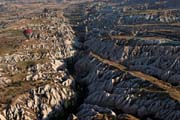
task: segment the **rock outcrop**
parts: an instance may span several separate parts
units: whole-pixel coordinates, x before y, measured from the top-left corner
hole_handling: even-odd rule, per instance
[[[53,4],[47,5],[50,8],[45,8],[40,14],[38,10],[26,18],[24,16],[22,20],[14,25],[10,24],[9,29],[5,29],[9,34],[18,35],[17,39],[18,44],[13,46],[13,51],[7,52],[0,52],[0,120],[54,120],[58,119],[79,120],[137,120],[141,119],[146,120],[179,120],[180,116],[180,92],[179,88],[180,82],[180,63],[179,20],[179,9],[172,9],[172,5],[169,0],[158,2],[155,0],[144,0],[140,1],[136,0],[117,0],[93,1],[89,0],[71,1],[65,0],[60,8]],[[25,29],[29,29],[33,31],[31,38],[27,40],[19,35]],[[29,3],[37,5],[36,1],[22,1],[21,6]],[[14,20],[22,17],[22,15],[13,17],[11,24]],[[10,3],[2,5],[4,11]],[[5,16],[5,20],[11,18]],[[42,4],[46,3],[49,1],[43,1]],[[9,37],[1,35],[11,39],[12,35]],[[15,27],[17,30],[10,30]],[[15,1],[11,3],[17,4]],[[8,10],[13,10],[14,8]]]
[[[22,45],[18,47],[17,52],[10,55],[0,56],[1,69],[0,84],[1,89],[7,88],[3,91],[0,92],[3,104],[1,102],[0,117],[1,120],[25,120],[50,119],[54,119],[59,117],[64,118],[68,115],[66,111],[68,108],[74,106],[77,98],[77,94],[73,91],[74,84],[74,80],[69,73],[66,67],[65,59],[72,57],[74,55],[75,51],[73,47],[74,32],[63,16],[59,17],[57,16],[55,11],[49,12],[55,16],[48,16],[41,15],[34,17],[34,21],[38,22],[28,25],[34,30],[33,35],[31,39],[24,41]],[[39,24],[38,20],[43,21],[43,22]]]
[[[79,78],[75,81],[86,89],[84,100],[78,109],[78,112],[74,115],[81,120],[103,119],[139,119],[137,118],[148,120],[160,119],[165,120],[177,120],[180,118],[179,103],[180,98],[179,96],[180,92],[178,87],[180,83],[179,80],[179,39],[175,40],[168,33],[166,37],[161,34],[160,38],[154,34],[148,32],[152,30],[156,31],[158,29],[171,29],[166,26],[162,27],[156,24],[158,27],[146,27],[139,25],[135,26],[137,24],[153,24],[152,20],[142,20],[147,19],[145,15],[132,10],[127,12],[123,12],[122,5],[126,5],[126,2],[119,3],[119,1],[111,2],[109,0],[109,4],[102,2],[97,2],[90,4],[81,4],[71,8],[77,8],[75,12],[70,9],[69,12],[71,13],[69,18],[73,17],[78,19],[70,19],[76,25],[75,29],[81,35],[84,33],[83,40],[79,40],[79,51],[84,51],[81,58],[75,64],[76,77]],[[127,25],[121,22],[118,23],[119,16],[125,19],[129,17],[129,20],[123,20]],[[144,29],[133,34],[135,28],[140,29],[138,28]],[[140,15],[131,16],[128,16],[132,12]],[[137,11],[141,9],[135,6],[131,7]],[[132,117],[134,116],[129,117],[131,114],[138,118]],[[130,24],[135,24],[134,27]],[[150,14],[147,11],[146,14]],[[155,16],[159,18],[159,15]],[[155,23],[160,23],[156,21]]]
[[[110,110],[109,111],[104,109],[104,113],[108,114],[110,111],[114,113],[115,116],[119,116],[113,111],[123,111],[123,112],[139,116],[141,118],[147,118],[147,116],[155,118],[167,120],[171,119],[176,120],[180,117],[179,110],[176,106],[179,106],[179,102],[169,97],[168,98],[168,94],[157,86],[153,84],[141,79],[131,75],[126,72],[120,71],[108,65],[103,63],[97,59],[91,56],[88,56],[79,61],[79,62],[84,64],[85,63],[89,64],[95,67],[86,68],[90,72],[85,76],[81,77],[81,71],[79,74],[82,79],[78,81],[87,87],[88,91],[88,95],[85,99],[84,104],[90,104],[90,106],[96,106],[103,107]],[[86,112],[83,117],[88,118],[92,117],[100,112],[100,111],[95,112],[91,111]],[[81,118],[82,113],[81,112],[86,110],[86,107],[80,107],[80,112],[76,115]],[[91,110],[96,107],[91,107],[90,111]],[[80,65],[76,67],[81,67]]]

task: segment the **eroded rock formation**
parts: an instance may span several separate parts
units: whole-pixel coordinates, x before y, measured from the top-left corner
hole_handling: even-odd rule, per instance
[[[34,30],[33,37],[29,40],[24,41],[22,45],[18,47],[17,52],[10,55],[1,56],[0,61],[1,65],[4,65],[1,70],[1,97],[1,101],[0,120],[12,120],[53,119],[60,117],[62,118],[67,115],[66,109],[75,105],[76,100],[77,96],[73,89],[74,80],[71,76],[67,70],[66,66],[65,59],[74,56],[75,51],[72,47],[72,42],[74,38],[74,33],[72,29],[68,24],[63,16],[59,17],[55,16],[43,16],[41,15],[34,18],[37,23],[31,24],[28,25]],[[42,20],[44,21],[38,24],[38,20]]]

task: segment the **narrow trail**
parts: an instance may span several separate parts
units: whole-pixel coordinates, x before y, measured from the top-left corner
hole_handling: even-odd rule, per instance
[[[169,94],[169,96],[175,100],[180,101],[180,90],[166,82],[165,82],[162,80],[156,78],[147,74],[137,71],[134,71],[128,70],[128,68],[123,65],[116,63],[113,61],[103,58],[95,53],[91,52],[90,51],[90,55],[97,59],[105,64],[107,64],[116,68],[120,70],[128,73],[143,80],[148,81],[153,84],[158,86],[162,89]]]

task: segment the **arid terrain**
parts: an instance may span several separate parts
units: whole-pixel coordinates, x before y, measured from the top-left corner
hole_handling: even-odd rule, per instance
[[[180,1],[176,0],[0,0],[0,120],[180,120]]]

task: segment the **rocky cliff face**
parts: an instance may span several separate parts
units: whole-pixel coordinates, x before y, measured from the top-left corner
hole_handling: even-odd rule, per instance
[[[76,6],[77,10],[73,11],[69,10],[70,14],[70,18],[73,16],[78,19],[72,19],[72,23],[77,21],[77,27],[75,27],[76,31],[84,33],[83,40],[79,40],[77,45],[81,52],[84,51],[83,57],[76,62],[75,69],[78,79],[75,81],[86,88],[86,95],[83,102],[80,106],[77,113],[74,115],[81,120],[102,119],[121,119],[137,119],[154,120],[158,119],[167,120],[177,120],[180,118],[179,103],[180,98],[179,84],[179,40],[175,41],[169,36],[170,39],[147,35],[149,37],[136,35],[132,36],[126,31],[129,24],[125,27],[121,27],[122,23],[112,22],[119,18],[115,16],[123,16],[123,13],[118,5],[113,6],[114,3],[108,5],[103,2],[97,2],[97,3],[86,5]],[[156,31],[156,28],[150,29]],[[140,22],[145,23],[145,20]],[[81,19],[78,18],[82,15]]]
[[[76,65],[78,69],[82,69],[83,71],[77,71],[82,79],[77,82],[79,82],[87,87],[88,91],[88,94],[85,100],[83,105],[81,105],[80,110],[77,115],[78,117],[86,119],[95,118],[98,113],[105,114],[112,116],[118,119],[118,116],[122,116],[120,115],[123,114],[116,111],[123,111],[123,112],[139,116],[140,118],[153,119],[157,118],[162,119],[168,120],[172,119],[174,120],[178,120],[180,115],[177,106],[179,106],[179,102],[172,98],[160,87],[150,82],[143,79],[139,76],[134,76],[131,72],[123,71],[117,68],[115,68],[107,64],[105,64],[100,60],[93,56],[87,56],[79,61]],[[90,67],[86,68],[87,70],[86,75],[84,75],[84,70],[82,64],[86,64]],[[165,113],[171,113],[169,114],[163,114]]]
[[[17,52],[10,55],[5,55],[0,57],[1,69],[1,84],[0,86],[2,91],[0,92],[1,96],[0,119],[3,120],[15,120],[50,119],[54,119],[58,117],[63,117],[67,114],[66,111],[69,107],[71,107],[75,104],[77,96],[72,88],[74,79],[71,77],[66,68],[66,64],[64,60],[69,57],[73,56],[75,51],[72,47],[72,42],[74,38],[74,33],[63,16],[57,18],[54,12],[53,15],[43,14],[35,17],[33,23],[29,23],[29,28],[32,28],[34,33],[31,39],[23,41],[22,45],[17,48]]]
[[[141,119],[146,120],[179,120],[180,116],[180,92],[179,88],[180,82],[180,61],[179,57],[180,53],[178,13],[179,9],[170,9],[166,6],[168,10],[162,11],[157,8],[158,4],[161,7],[169,2],[144,1],[128,0],[117,1],[115,0],[105,1],[74,1],[63,11],[58,9],[44,9],[43,12],[34,14],[32,18],[28,17],[23,19],[0,32],[0,37],[6,39],[7,37],[9,41],[2,41],[7,44],[8,50],[4,52],[2,47],[0,47],[0,107],[0,120],[54,120],[58,119],[79,120],[137,120]],[[26,29],[32,29],[33,33],[30,39],[25,39],[21,31]],[[13,35],[16,35],[16,44],[12,46],[9,42],[14,42]],[[68,6],[68,2],[62,4]]]
[[[105,40],[105,41],[94,42],[98,40],[93,40],[86,43],[84,44],[89,45],[91,51],[93,51],[104,57],[117,62],[126,64],[126,65],[130,66],[130,69],[135,70],[139,70],[151,75],[155,76],[166,81],[175,85],[179,85],[179,68],[179,50],[179,46],[173,47],[175,46],[167,46],[147,45],[148,46],[142,45],[124,45],[122,41],[122,43],[118,41],[117,40],[118,44],[120,45],[116,45],[117,43],[112,41]],[[132,40],[130,44],[134,43],[133,42]],[[141,44],[143,44],[143,41],[141,41]],[[138,40],[133,40],[136,41]]]

